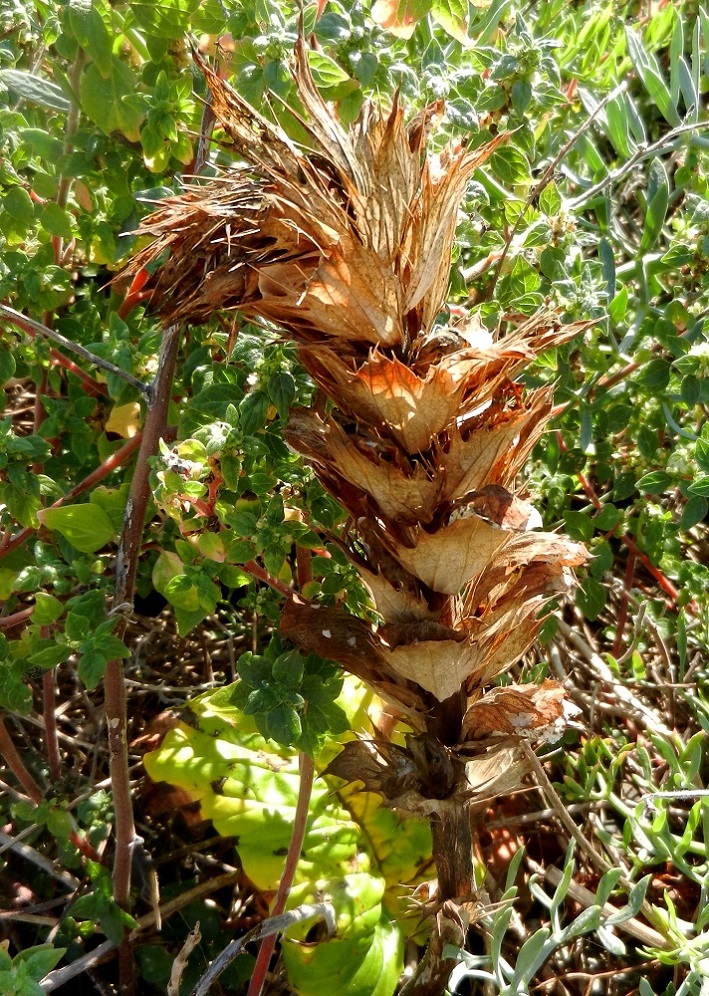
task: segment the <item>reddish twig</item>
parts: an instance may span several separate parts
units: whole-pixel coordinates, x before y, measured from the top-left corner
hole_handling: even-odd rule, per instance
[[[309,806],[314,777],[314,761],[307,755],[303,753],[299,754],[300,769],[300,784],[292,835],[281,879],[271,916],[278,916],[283,913],[292,885],[306,832]],[[265,978],[276,941],[275,934],[264,939],[261,943],[250,982],[247,996],[260,996],[264,987]]]
[[[627,618],[629,595],[631,588],[635,569],[636,555],[633,550],[629,550],[621,597],[619,607],[616,628],[616,634],[613,646],[613,655],[616,659],[621,656],[624,631]]]
[[[50,350],[50,355],[55,362],[79,378],[85,386],[90,394],[95,395],[100,395],[106,397],[110,396],[107,386],[101,383],[56,349],[52,347]]]
[[[139,446],[142,440],[142,434],[138,433],[83,480],[49,507],[55,508],[73,500],[108,476],[111,472],[124,464]],[[37,527],[27,527],[12,536],[7,532],[0,541],[0,560],[23,543],[37,532]]]
[[[287,598],[293,597],[293,589],[273,576],[263,567],[254,560],[250,560],[243,565],[243,569],[257,579],[262,581]]]
[[[0,630],[5,629],[9,629],[22,623],[29,619],[32,615],[34,611],[34,605],[33,605],[7,616],[0,617]]]
[[[640,550],[632,538],[626,533],[622,533],[617,537],[641,562],[676,607],[680,593],[673,583],[668,579],[662,570],[654,565],[646,554]],[[587,497],[597,510],[601,510],[603,506],[592,485],[580,471],[576,475]],[[562,452],[566,452],[567,448],[561,432],[557,430],[557,437]],[[693,615],[696,610],[694,603],[689,603],[686,607]]]
[[[167,413],[179,342],[179,330],[173,327],[164,336],[155,380],[152,386],[135,470],[131,484],[116,561],[115,607],[132,603],[137,569],[141,547],[145,515],[150,495],[149,478],[149,458],[158,452],[160,439],[165,435]],[[126,910],[129,904],[132,851],[135,839],[135,828],[132,809],[127,740],[127,704],[122,661],[115,659],[108,663],[105,676],[105,707],[107,723],[111,781],[114,799],[116,847],[113,874],[114,900]],[[115,634],[122,638],[126,623],[123,617]],[[126,970],[127,960],[122,957],[121,962]]]
[[[312,566],[312,554],[310,549],[298,545],[296,548],[296,567],[299,590],[302,592],[304,587],[313,580]]]
[[[43,801],[44,793],[26,767],[20,756],[8,731],[3,718],[0,715],[0,753],[4,758],[7,765],[20,783],[26,793],[37,806]]]

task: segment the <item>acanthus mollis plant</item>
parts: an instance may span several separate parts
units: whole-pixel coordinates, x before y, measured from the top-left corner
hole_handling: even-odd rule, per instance
[[[506,316],[493,332],[459,309],[449,322],[442,321],[458,208],[470,177],[506,136],[471,150],[462,145],[433,154],[425,150],[432,114],[424,111],[408,124],[396,98],[388,113],[369,103],[346,131],[320,97],[309,71],[305,42],[298,42],[294,75],[305,114],[298,124],[308,140],[297,143],[242,101],[226,83],[204,65],[216,117],[243,166],[164,202],[141,229],[153,239],[131,262],[132,272],[150,269],[153,306],[165,323],[202,323],[224,309],[235,309],[252,322],[270,322],[297,344],[301,361],[319,390],[312,408],[294,410],[286,432],[288,443],[309,461],[321,482],[349,512],[349,527],[331,539],[344,550],[371,593],[377,624],[293,592],[284,607],[279,631],[302,649],[331,659],[369,684],[412,729],[404,748],[383,740],[350,742],[330,767],[331,773],[362,782],[389,806],[431,819],[440,906],[429,951],[417,975],[416,991],[441,992],[451,965],[440,957],[444,938],[462,940],[466,902],[474,893],[472,853],[474,819],[496,796],[517,787],[527,770],[521,739],[554,739],[563,731],[563,690],[558,684],[489,686],[528,651],[538,633],[549,598],[569,584],[570,569],[587,559],[582,546],[536,528],[539,513],[515,491],[518,474],[551,415],[549,390],[523,391],[516,377],[538,354],[568,340],[586,326],[563,326],[555,315]]]

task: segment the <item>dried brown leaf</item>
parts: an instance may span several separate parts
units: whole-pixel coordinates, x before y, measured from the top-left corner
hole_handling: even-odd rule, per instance
[[[463,720],[463,741],[481,739],[496,735],[516,735],[534,739],[553,741],[559,739],[563,733],[565,725],[563,705],[565,694],[563,687],[550,679],[545,679],[540,686],[533,684],[495,688],[469,707]]]

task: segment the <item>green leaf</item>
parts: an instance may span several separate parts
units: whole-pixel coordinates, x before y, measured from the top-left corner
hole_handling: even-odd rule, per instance
[[[287,372],[281,371],[273,375],[269,380],[267,386],[267,392],[270,399],[277,409],[280,419],[285,421],[295,397],[296,391],[296,386],[293,376]]]
[[[530,169],[528,161],[524,153],[517,147],[509,145],[495,151],[490,160],[490,169],[496,180],[506,185],[513,186],[531,182]]]
[[[650,472],[644,475],[635,483],[638,490],[654,495],[663,494],[672,482],[672,478],[664,471],[659,470]]]
[[[630,28],[626,27],[626,37],[629,55],[640,80],[667,122],[674,127],[681,125],[681,118],[671,94],[659,64],[654,55],[646,49],[639,35]]]
[[[159,4],[152,0],[134,0],[131,4],[131,10],[140,26],[148,33],[157,38],[181,40],[189,30],[192,15],[196,12],[200,5],[200,0],[160,0]]]
[[[589,621],[593,621],[598,618],[605,607],[607,594],[606,587],[598,581],[591,577],[587,577],[583,581],[576,593],[576,602],[578,606]]]
[[[86,53],[95,63],[104,78],[108,78],[112,70],[112,60],[113,40],[109,32],[108,28],[95,4],[87,0],[73,1],[69,6],[67,12],[67,21],[76,40]]]
[[[68,812],[60,808],[53,808],[47,816],[47,828],[51,834],[59,838],[67,838],[71,833],[73,829],[73,822]]]
[[[667,212],[669,201],[669,183],[665,169],[660,158],[655,158],[651,163],[649,172],[648,189],[648,198],[643,231],[639,248],[641,254],[648,252],[655,244],[660,236]]]
[[[81,78],[80,90],[82,109],[105,134],[120,132],[131,141],[139,141],[139,127],[143,117],[143,112],[133,104],[124,101],[123,98],[135,93],[137,86],[137,79],[127,64],[114,55],[111,62],[110,73],[103,75],[94,62],[87,67]]]
[[[297,741],[302,732],[302,723],[296,710],[284,704],[281,704],[265,713],[261,713],[256,717],[259,728],[264,735],[277,743],[289,746]]]
[[[651,876],[647,876],[642,879],[632,888],[628,898],[627,904],[615,913],[608,917],[604,922],[606,926],[621,924],[637,915],[644,901],[647,890],[651,880]]]
[[[27,659],[29,664],[45,669],[50,669],[64,662],[71,654],[71,648],[63,644],[57,644],[53,643],[48,646],[43,646],[43,648],[30,655]],[[39,641],[44,644],[49,641]]]
[[[358,82],[350,77],[334,60],[321,51],[314,49],[308,49],[307,54],[308,60],[315,84],[319,89],[327,91],[325,97],[329,99],[340,99],[359,87]]]
[[[468,16],[468,4],[463,0],[432,0],[431,9],[431,17],[449,34],[463,44],[467,42]]]
[[[608,503],[599,511],[594,520],[595,526],[599,531],[606,532],[614,528],[617,524],[620,518],[620,513],[618,509],[615,505]]]
[[[653,358],[643,366],[638,375],[638,379],[642,385],[651,390],[656,391],[662,391],[668,386],[671,373],[671,366],[667,361],[660,358]]]
[[[50,234],[68,240],[72,238],[72,227],[70,215],[67,211],[59,206],[56,202],[51,201],[42,207],[39,218],[42,227]]]
[[[37,592],[35,599],[35,605],[32,617],[32,622],[40,626],[46,626],[51,624],[61,617],[65,608],[62,602],[58,599],[44,592]]]
[[[265,426],[269,400],[266,394],[258,389],[245,395],[239,405],[240,420],[243,433],[248,436],[253,434]]]
[[[692,495],[697,495],[705,497],[709,497],[709,475],[704,475],[695,479],[691,485],[689,485],[688,490]]]
[[[32,979],[39,981],[55,968],[66,952],[66,948],[56,948],[49,944],[44,944],[27,948],[18,952],[14,959],[15,964],[24,963]]]
[[[685,531],[690,529],[695,525],[706,518],[709,511],[709,502],[706,497],[698,495],[693,495],[686,503],[683,509],[680,524],[680,530]]]
[[[68,113],[70,104],[59,87],[54,83],[44,78],[36,76],[28,72],[12,69],[0,69],[0,83],[3,83],[22,99],[50,110]]]
[[[42,509],[37,513],[41,523],[48,529],[57,531],[63,536],[78,550],[84,553],[94,553],[116,538],[116,531],[110,518],[99,506],[88,503],[83,505],[66,505],[56,508]]]
[[[94,690],[103,679],[108,658],[101,650],[94,649],[90,649],[79,656],[78,665],[78,674],[85,687],[90,691]]]
[[[10,189],[3,199],[3,207],[11,216],[19,221],[25,226],[29,226],[34,221],[34,206],[29,194],[22,186],[15,186]]]
[[[0,387],[14,376],[16,369],[16,362],[14,357],[10,351],[6,349],[0,349]]]
[[[565,511],[563,514],[566,530],[572,539],[588,542],[592,538],[594,531],[594,523],[590,516],[583,512],[573,511]]]

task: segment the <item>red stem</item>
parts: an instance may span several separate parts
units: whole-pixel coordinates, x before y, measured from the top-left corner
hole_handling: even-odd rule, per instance
[[[243,565],[243,569],[248,573],[267,584],[283,595],[287,598],[293,597],[293,589],[273,576],[254,560],[250,560]]]
[[[299,546],[296,546],[296,565],[299,590],[302,591],[306,584],[310,583],[313,579],[312,566],[312,555],[310,549]]]
[[[26,793],[37,806],[43,801],[44,793],[26,767],[17,750],[4,723],[4,719],[0,716],[0,751],[10,769],[22,786]]]
[[[617,537],[640,561],[676,606],[679,595],[679,591],[660,569],[653,564],[645,553],[639,549],[635,542],[626,532]],[[576,475],[586,495],[597,510],[603,509],[603,504],[599,499],[593,487],[581,472]],[[560,431],[557,429],[557,438],[562,452],[566,452],[567,448]],[[690,602],[686,607],[690,613],[696,614],[696,605]]]
[[[307,755],[303,753],[299,754],[300,771],[300,784],[292,835],[280,883],[271,916],[277,916],[283,913],[292,886],[306,831],[309,807],[314,777],[314,761]],[[264,938],[259,949],[254,970],[250,982],[247,996],[261,996],[267,971],[276,941],[276,934]]]
[[[142,439],[142,434],[138,433],[82,481],[51,505],[50,508],[56,508],[76,498],[102,480],[115,469],[124,464],[138,447]],[[37,532],[37,527],[28,527],[11,536],[7,531],[0,542],[0,560],[23,543],[31,536]]]
[[[629,595],[635,570],[636,556],[634,552],[630,550],[628,555],[622,593],[620,601],[617,622],[616,634],[613,646],[613,655],[616,659],[621,656],[625,626],[627,617]]]
[[[108,397],[110,396],[106,385],[102,384],[90,375],[71,360],[56,349],[52,347],[50,350],[50,354],[53,360],[79,378],[85,385],[91,394]],[[27,333],[32,336],[32,331]]]
[[[33,605],[10,615],[4,617],[0,617],[0,630],[4,629],[8,629],[20,624],[30,618],[34,611],[34,605]]]

